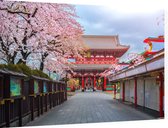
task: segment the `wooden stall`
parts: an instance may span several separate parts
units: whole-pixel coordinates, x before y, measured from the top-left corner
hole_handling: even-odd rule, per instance
[[[22,126],[22,112],[23,110],[22,103],[25,98],[25,96],[23,94],[23,90],[24,78],[27,76],[21,73],[11,71],[7,70],[2,70],[4,71],[0,73],[3,74],[3,78],[1,80],[3,84],[3,88],[2,86],[3,92],[3,99],[5,115],[5,124],[8,128],[12,122],[13,123],[15,120],[19,120],[16,122],[20,125],[18,126]]]
[[[11,71],[2,69],[0,69],[0,127],[7,127],[22,126],[39,116],[43,114],[53,107],[62,103],[65,101],[66,86],[65,83],[57,81],[52,81],[45,78],[43,78],[35,76],[28,77],[25,75],[21,73]]]

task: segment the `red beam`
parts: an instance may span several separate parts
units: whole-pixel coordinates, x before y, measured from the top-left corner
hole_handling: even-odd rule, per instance
[[[106,89],[106,77],[104,77],[104,92]]]
[[[114,84],[114,99],[116,99],[116,84]]]
[[[78,64],[112,64],[118,62],[118,59],[117,59],[113,57],[84,57],[86,58],[83,58],[79,59],[81,58],[76,58],[76,61],[75,62],[71,62],[71,63]]]
[[[75,62],[72,62],[72,64],[114,64],[118,62],[115,61],[79,61]]]
[[[160,103],[159,101],[159,115],[160,117],[164,117],[164,113],[163,106],[164,106],[163,101],[164,93],[164,89],[163,76],[162,72],[161,71],[159,77],[160,75],[160,84],[159,93],[160,91],[159,99]]]
[[[84,90],[84,77],[82,75],[82,90]]]

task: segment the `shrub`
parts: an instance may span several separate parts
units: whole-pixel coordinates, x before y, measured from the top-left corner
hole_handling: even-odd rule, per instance
[[[23,73],[28,76],[31,76],[32,75],[32,71],[31,68],[24,64],[17,64],[20,70],[21,68],[22,72]]]
[[[2,69],[6,69],[17,72],[22,72],[22,71],[18,66],[18,65],[11,64],[5,65],[6,64],[1,64],[0,67]]]
[[[32,75],[33,75],[45,78],[50,79],[50,77],[46,74],[43,72],[39,70],[35,69],[36,70],[32,70]]]
[[[4,69],[6,65],[4,64],[0,64],[0,69]]]
[[[31,75],[38,76],[44,78],[51,79],[48,75],[41,71],[36,69],[37,70],[32,70],[31,68],[24,64],[15,64],[17,65],[11,64],[6,65],[4,64],[0,64],[0,69],[6,69],[17,72],[22,73],[28,76],[29,78]]]

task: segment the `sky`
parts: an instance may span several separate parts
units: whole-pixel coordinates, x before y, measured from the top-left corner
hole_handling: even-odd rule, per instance
[[[79,17],[77,20],[83,26],[84,30],[84,34],[89,35],[118,35],[120,43],[126,45],[130,45],[130,49],[127,52],[120,60],[124,60],[128,54],[129,53],[140,53],[144,51],[146,46],[148,49],[148,46],[144,43],[143,42],[144,39],[150,37],[157,37],[164,34],[164,12],[163,8],[158,7],[158,8],[149,8],[142,9],[138,7],[138,8],[135,7],[131,9],[125,8],[123,9],[122,7],[118,6],[118,7],[111,5],[110,6],[104,5],[75,5],[76,7],[76,12]],[[161,43],[153,43],[153,51],[155,51],[163,48],[165,44]]]
[[[124,45],[128,45],[131,47],[130,48],[127,52],[120,60],[124,60],[128,54],[129,53],[140,53],[144,51],[146,46],[148,49],[148,46],[144,43],[143,42],[144,39],[150,37],[157,37],[161,35],[164,35],[164,26],[165,24],[163,19],[165,18],[165,11],[168,12],[167,9],[166,4],[166,0],[28,0],[31,1],[41,2],[58,3],[65,3],[75,5],[76,9],[76,12],[79,17],[77,20],[83,27],[85,31],[84,32],[85,35],[118,35],[120,43]],[[163,48],[165,44],[161,43],[153,43],[153,51],[156,51]],[[26,0],[21,0],[24,1],[28,1]]]

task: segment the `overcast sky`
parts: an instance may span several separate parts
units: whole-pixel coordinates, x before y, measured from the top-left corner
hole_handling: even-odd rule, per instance
[[[133,52],[139,53],[144,51],[145,47],[148,47],[143,42],[144,39],[148,37],[156,37],[164,34],[164,20],[163,22],[164,14],[164,10],[159,8],[139,9],[135,7],[134,9],[129,9],[118,7],[109,6],[91,5],[76,5],[76,10],[77,14],[80,18],[78,20],[83,27],[85,31],[84,30],[84,34],[89,35],[118,35],[120,40],[120,44],[130,45],[130,50],[126,53],[135,53]],[[155,50],[163,48],[163,42],[162,44],[158,43],[154,43],[156,44],[153,44],[153,50]]]
[[[163,22],[164,15],[164,11],[165,9],[167,13],[166,0],[47,0],[47,2],[63,3],[67,3],[75,5],[77,14],[80,18],[78,20],[85,30],[84,34],[89,35],[118,35],[121,44],[130,45],[130,49],[128,51],[123,58],[127,55],[127,53],[140,53],[144,51],[145,47],[147,47],[147,45],[143,43],[143,40],[148,37],[156,37],[164,34],[164,20]],[[160,49],[164,47],[164,43],[153,43],[153,51],[159,50]],[[29,0],[30,1],[42,2],[46,2],[46,0]],[[27,0],[23,0],[23,1],[27,1]]]

